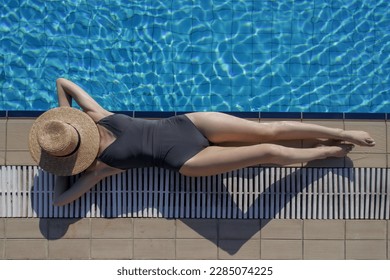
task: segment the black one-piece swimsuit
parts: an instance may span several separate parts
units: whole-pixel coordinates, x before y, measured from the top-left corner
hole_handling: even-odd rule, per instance
[[[210,144],[206,137],[201,133],[187,116],[181,115],[159,120],[149,120],[134,118],[121,114],[114,114],[101,119],[98,123],[106,128],[115,135],[116,140],[105,149],[100,155],[98,159],[110,166],[124,170],[139,167],[150,167],[154,166],[166,168],[177,171],[181,168],[184,163]]]

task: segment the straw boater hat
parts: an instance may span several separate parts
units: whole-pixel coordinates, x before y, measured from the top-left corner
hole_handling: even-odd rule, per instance
[[[46,112],[36,119],[31,129],[29,136],[29,146],[32,157],[42,169],[60,176],[68,176],[77,174],[88,168],[96,158],[99,150],[99,134],[97,126],[91,118],[85,113],[77,109],[69,107],[59,107]]]

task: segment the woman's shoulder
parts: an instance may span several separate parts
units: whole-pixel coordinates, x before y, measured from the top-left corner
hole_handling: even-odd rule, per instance
[[[109,112],[109,113],[104,115],[102,118],[97,121],[98,124],[112,121],[123,120],[133,119],[132,117],[128,115],[123,113],[119,113]]]

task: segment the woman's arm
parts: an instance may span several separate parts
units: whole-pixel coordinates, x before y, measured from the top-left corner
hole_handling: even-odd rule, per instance
[[[62,78],[58,78],[56,82],[59,106],[71,106],[73,98],[77,103],[83,110],[86,113],[96,122],[102,118],[106,116],[112,114],[103,108],[86,92],[80,87],[74,83],[66,79]]]
[[[53,204],[56,206],[61,206],[72,202],[80,197],[94,187],[98,182],[106,177],[117,174],[124,170],[115,169],[110,167],[96,160],[92,167],[88,168],[84,174],[70,187],[70,182],[69,177],[62,177],[58,176],[54,187],[54,191]]]
[[[65,178],[57,178],[56,183],[54,194],[53,203],[56,206],[62,206],[66,204],[70,203],[77,199],[87,192],[99,182],[102,178],[93,174],[87,172],[81,176],[71,187],[69,183],[69,178],[63,179]]]
[[[55,202],[61,194],[68,190],[70,186],[70,177],[68,176],[56,176],[55,181],[54,188],[54,192],[53,201]]]

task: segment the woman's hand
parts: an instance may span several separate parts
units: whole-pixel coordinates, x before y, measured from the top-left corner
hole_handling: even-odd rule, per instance
[[[59,176],[56,178],[56,182],[54,190],[54,199],[53,204],[56,206],[61,206],[70,203],[83,195],[96,185],[98,182],[106,177],[114,175],[123,172],[123,170],[113,168],[99,161],[95,161],[95,163],[89,168],[78,178],[74,184],[70,185],[69,177],[63,177]]]
[[[55,181],[54,189],[53,204],[56,205],[58,204],[58,198],[65,192],[70,188],[70,177],[66,176],[56,176]]]

